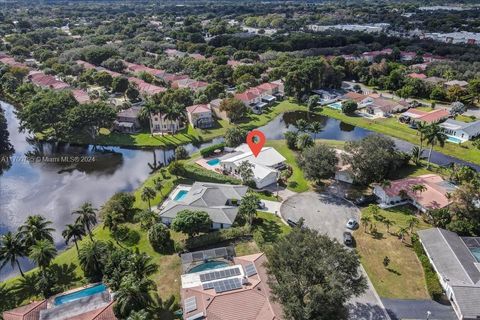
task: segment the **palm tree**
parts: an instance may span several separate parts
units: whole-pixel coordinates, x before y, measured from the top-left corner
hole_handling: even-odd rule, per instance
[[[31,297],[37,296],[39,294],[39,290],[37,284],[40,277],[38,272],[33,272],[27,274],[21,278],[14,284],[13,289],[15,293],[19,298],[19,300],[26,300]]]
[[[315,121],[311,123],[310,126],[309,130],[314,134],[314,138],[316,141],[317,134],[321,132],[323,128],[323,126],[319,121]]]
[[[154,189],[159,192],[162,197],[163,197],[162,189],[163,185],[163,180],[159,177],[158,177],[153,180],[154,185]]]
[[[53,243],[53,238],[52,234],[55,230],[49,227],[53,222],[46,220],[43,216],[39,215],[33,215],[28,217],[23,225],[19,227],[19,235],[22,239],[26,248],[28,248],[32,245],[38,241],[43,240],[47,240]]]
[[[415,165],[419,166],[422,159],[424,159],[423,154],[423,152],[424,150],[417,146],[413,146],[411,151],[411,155],[415,164]]]
[[[410,228],[410,233],[413,233],[413,229],[414,227],[419,225],[419,219],[416,217],[413,216],[411,217],[407,220],[408,227]]]
[[[29,257],[32,261],[34,261],[43,272],[47,266],[48,267],[56,255],[57,251],[53,243],[53,242],[44,239],[36,242],[35,244],[31,246]]]
[[[19,262],[19,259],[27,255],[27,251],[21,238],[18,234],[13,234],[11,231],[1,237],[0,244],[0,269],[3,269],[9,262],[13,269],[16,263],[22,277],[26,277],[25,276]]]
[[[174,103],[171,107],[167,108],[165,111],[164,119],[169,120],[172,122],[178,121],[179,123],[183,123],[185,120],[185,108],[182,106],[178,104]],[[172,133],[176,133],[176,127],[174,124],[173,128]]]
[[[384,224],[387,229],[387,233],[390,233],[389,229],[393,224],[394,226],[394,221],[390,220],[386,218],[381,222]]]
[[[128,320],[147,320],[152,319],[151,315],[145,310],[140,310],[138,311],[133,311],[129,316],[127,319]]]
[[[11,308],[13,304],[13,299],[12,290],[11,288],[6,286],[6,284],[0,284],[0,310],[7,310]]]
[[[156,197],[156,193],[155,190],[150,187],[147,186],[142,189],[141,197],[142,201],[147,202],[148,202],[148,205],[150,211],[151,209],[151,200],[152,200]]]
[[[299,135],[298,134],[296,145],[297,149],[302,150],[311,147],[315,144],[309,134],[304,133]]]
[[[104,242],[98,241],[93,242],[88,242],[84,244],[80,247],[79,254],[79,264],[85,274],[85,276],[91,279],[100,280],[103,274],[102,270],[103,266],[102,261],[102,257],[107,253],[108,247]]]
[[[158,270],[158,266],[152,262],[152,258],[144,253],[140,253],[137,247],[135,254],[131,258],[130,262],[131,266],[129,272],[134,275],[138,278],[144,278],[148,277],[153,274]]]
[[[444,145],[447,138],[446,134],[444,133],[442,128],[437,124],[439,123],[433,123],[427,127],[425,134],[425,138],[427,142],[427,145],[430,145],[430,149],[429,151],[427,168],[430,168],[430,163],[431,155],[434,145],[438,145],[443,148]]]
[[[423,143],[425,139],[425,133],[428,126],[425,122],[418,122],[417,125],[417,130],[420,135],[420,142],[419,153],[417,153],[417,162],[420,162],[420,158],[422,153],[423,153]]]
[[[119,289],[116,293],[116,303],[115,310],[118,315],[123,318],[127,317],[133,311],[137,311],[146,308],[152,304],[152,299],[150,292],[156,287],[153,281],[147,278],[138,279],[132,275],[127,275],[122,281]]]
[[[408,192],[406,190],[402,189],[401,189],[398,194],[402,200],[408,199]]]
[[[365,229],[364,231],[366,234],[368,225],[370,223],[371,219],[369,216],[363,215],[362,214],[361,220],[362,224],[363,224]]]
[[[159,296],[157,292],[154,292],[152,296],[152,300],[153,300],[149,308],[148,309],[150,312],[154,317],[154,319],[159,320],[163,319],[162,316],[166,313],[173,313],[177,308],[178,310],[178,306],[175,302],[175,297],[172,295],[166,300],[165,301]]]
[[[83,226],[87,232],[91,240],[92,242],[93,240],[94,242],[91,228],[97,224],[97,219],[96,214],[97,210],[93,207],[91,203],[87,202],[85,202],[80,208],[71,214],[78,215],[76,222],[77,223]]]
[[[78,241],[82,240],[82,238],[87,234],[83,225],[78,223],[73,223],[75,224],[68,224],[66,225],[66,229],[62,232],[62,236],[63,236],[65,240],[65,243],[67,246],[72,239],[76,247],[77,253],[78,254],[79,249],[78,245]]]
[[[408,229],[403,227],[400,227],[398,231],[398,235],[399,235],[402,242],[404,242],[404,238],[407,233],[408,235]]]
[[[298,119],[295,124],[295,126],[299,132],[306,132],[308,129],[308,122],[304,119]]]

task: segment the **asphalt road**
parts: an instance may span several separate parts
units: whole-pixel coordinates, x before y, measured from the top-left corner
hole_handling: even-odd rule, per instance
[[[307,192],[292,196],[284,201],[280,209],[281,215],[285,220],[290,219],[297,222],[300,218],[304,218],[305,224],[309,227],[336,239],[343,242],[343,232],[346,231],[345,225],[349,218],[359,218],[359,209],[348,201],[330,194],[321,194],[313,192]],[[380,299],[376,293],[370,281],[368,281],[369,287],[363,295],[354,298],[350,301],[348,306],[351,320],[384,320],[389,319]],[[362,267],[362,272],[368,280],[368,277]]]
[[[381,299],[386,308],[392,320],[409,319],[427,319],[427,312],[430,311],[429,320],[453,320],[458,319],[450,305],[444,305],[431,300],[411,300],[389,299]]]

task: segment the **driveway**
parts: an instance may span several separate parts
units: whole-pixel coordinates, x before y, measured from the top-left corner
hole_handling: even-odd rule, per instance
[[[289,197],[282,205],[280,209],[281,215],[285,220],[289,219],[296,221],[301,218],[305,218],[305,224],[309,227],[337,239],[341,242],[343,241],[343,234],[347,220],[353,217],[359,219],[359,212],[358,208],[349,202],[332,194],[324,193],[306,192]],[[363,295],[351,299],[348,305],[350,316],[349,318],[353,320],[390,320],[381,301],[362,266],[361,271],[368,280],[368,289]]]
[[[429,319],[434,320],[453,320],[457,319],[455,313],[450,305],[444,305],[431,300],[411,300],[389,299],[381,299],[387,309],[392,320],[407,319],[426,319],[428,310],[431,313]]]
[[[341,198],[328,194],[321,194],[313,192],[307,192],[292,196],[284,201],[280,209],[281,214],[285,220],[289,219],[296,221],[303,217],[307,226],[336,239],[342,242],[345,229],[345,225],[349,218],[359,218],[359,212],[358,208],[347,201]]]

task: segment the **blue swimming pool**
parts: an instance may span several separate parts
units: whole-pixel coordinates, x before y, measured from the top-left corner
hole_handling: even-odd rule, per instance
[[[328,104],[327,106],[334,109],[339,110],[341,110],[342,106],[342,103],[340,102],[334,102],[336,103]]]
[[[475,258],[478,261],[476,262],[480,262],[480,248],[476,247],[474,248],[469,248],[472,254]]]
[[[208,261],[206,262],[194,267],[187,272],[190,273],[194,273],[204,271],[217,269],[227,267],[229,266],[229,264],[225,262],[221,261]]]
[[[448,136],[447,141],[454,143],[455,143],[459,144],[462,143],[462,140],[458,138],[452,136]]]
[[[212,160],[207,161],[207,164],[210,166],[215,166],[219,164],[220,163],[220,159],[216,158],[214,159],[210,159]]]
[[[181,190],[175,195],[174,200],[175,201],[179,201],[183,200],[188,193],[188,190]]]
[[[107,291],[107,287],[103,284],[98,284],[85,289],[84,289],[74,292],[56,297],[54,300],[54,305],[58,306],[67,303],[87,297],[100,293]]]

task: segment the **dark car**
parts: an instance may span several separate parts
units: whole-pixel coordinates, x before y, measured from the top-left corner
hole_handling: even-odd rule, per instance
[[[287,223],[290,227],[294,228],[298,226],[298,223],[297,222],[290,219],[287,219]]]
[[[374,195],[362,195],[362,196],[354,200],[353,203],[358,206],[365,206],[369,204],[374,203],[377,201],[377,197]]]
[[[343,235],[343,241],[345,245],[350,246],[353,244],[353,238],[351,233],[349,232],[344,232]]]

